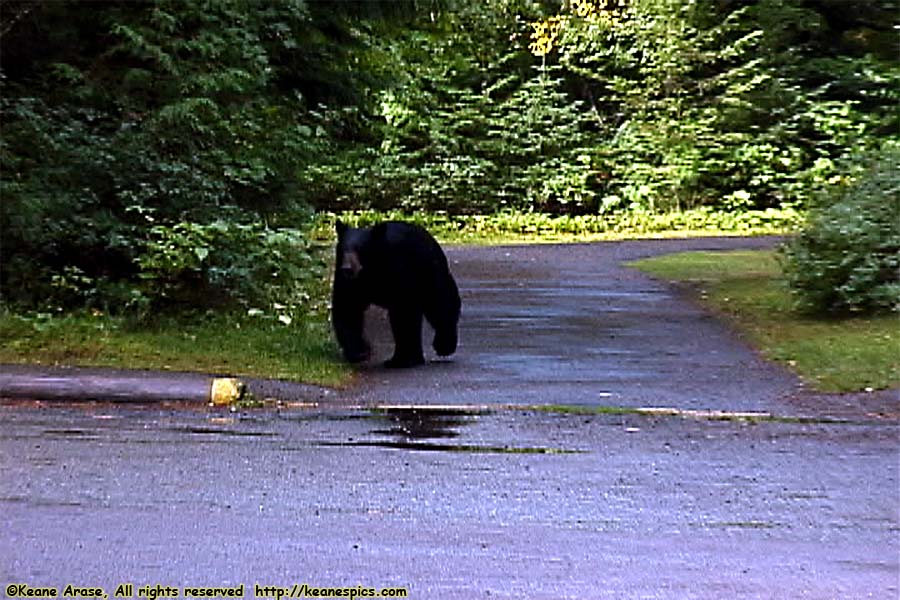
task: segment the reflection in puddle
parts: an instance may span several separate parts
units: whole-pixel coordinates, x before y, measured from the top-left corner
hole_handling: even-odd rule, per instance
[[[250,431],[221,427],[199,426],[175,426],[167,429],[175,432],[202,435],[228,436],[241,437],[277,437],[276,433],[261,431]]]
[[[442,452],[475,453],[526,454],[573,454],[580,453],[580,451],[548,447],[522,447],[483,445],[449,444],[414,441],[403,441],[383,440],[376,441],[323,442],[318,445],[329,447],[333,446],[344,447],[370,447],[389,448],[419,451]]]
[[[376,414],[388,422],[389,427],[385,429],[375,429],[371,433],[409,440],[440,439],[454,438],[460,435],[458,429],[477,420],[479,413],[474,411],[446,409],[410,408],[390,408],[377,410]]]
[[[48,429],[44,430],[43,435],[48,438],[54,438],[92,440],[96,440],[100,437],[95,433],[80,429],[75,429],[70,428],[66,429]]]
[[[432,452],[526,454],[570,454],[578,451],[547,447],[520,447],[504,445],[436,442],[431,440],[445,440],[461,437],[460,429],[477,422],[480,416],[489,413],[483,410],[478,410],[447,408],[406,407],[408,408],[382,408],[373,411],[374,416],[381,421],[386,421],[388,426],[371,430],[371,434],[385,439],[363,440],[351,440],[344,442],[324,442],[318,445],[333,447],[373,447]]]
[[[79,507],[84,505],[79,501],[58,500],[38,497],[34,498],[29,496],[15,495],[9,496],[0,496],[0,504],[21,504],[30,507],[59,508]]]

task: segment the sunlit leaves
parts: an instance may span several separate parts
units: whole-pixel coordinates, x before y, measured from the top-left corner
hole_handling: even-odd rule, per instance
[[[573,16],[592,25],[600,25],[605,28],[611,28],[618,27],[627,17],[626,5],[624,0],[618,2],[607,0],[571,0],[568,13],[552,16],[542,20],[530,23],[531,28],[529,49],[532,54],[539,57],[546,57],[558,44],[558,40],[564,27],[568,26]]]
[[[561,17],[551,17],[543,21],[532,22],[531,42],[529,48],[532,53],[537,56],[546,56],[552,49],[558,37],[563,22]]]

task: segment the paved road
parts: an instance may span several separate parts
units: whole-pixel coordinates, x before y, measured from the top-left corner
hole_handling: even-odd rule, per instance
[[[767,240],[697,240],[550,247],[453,249],[449,253],[465,300],[460,353],[454,360],[400,373],[373,367],[360,370],[358,384],[317,410],[255,411],[240,414],[163,407],[41,406],[10,402],[0,408],[0,583],[102,585],[111,597],[118,583],[171,586],[245,585],[245,597],[253,597],[253,585],[405,587],[417,598],[896,598],[900,574],[897,395],[831,398],[809,395],[791,375],[761,361],[737,337],[669,288],[620,266],[622,260],[678,249],[767,245]],[[753,422],[608,411],[595,414],[546,412],[532,405],[575,405],[583,407],[671,407],[689,410],[766,411],[779,418]],[[431,405],[431,410],[368,411],[372,404]],[[390,350],[376,320],[376,346],[385,357]]]
[[[672,288],[622,266],[623,262],[677,249],[772,246],[773,240],[683,240],[554,246],[534,246],[455,249],[448,255],[464,296],[460,354],[450,363],[432,365],[430,369],[398,373],[377,369],[365,372],[364,382],[352,396],[355,401],[411,403],[499,403],[641,406],[675,406],[683,408],[724,408],[736,410],[767,410],[796,389],[797,381],[786,373],[759,360],[737,337],[704,311],[673,294]],[[391,347],[386,325],[374,332],[382,356],[389,356]]]

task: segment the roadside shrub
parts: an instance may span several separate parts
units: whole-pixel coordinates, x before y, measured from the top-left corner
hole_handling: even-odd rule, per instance
[[[294,173],[321,153],[328,135],[301,95],[284,78],[300,58],[297,41],[314,29],[305,2],[293,0],[262,8],[224,1],[204,3],[106,3],[88,12],[76,3],[54,2],[10,7],[22,20],[2,37],[0,120],[0,303],[26,310],[93,308],[102,312],[147,314],[150,309],[192,302],[199,307],[228,303],[252,306],[293,303],[300,285],[318,273],[303,271],[311,256],[300,232],[283,227],[303,227],[310,215],[297,196]]]
[[[881,150],[848,161],[851,172],[842,182],[835,182],[832,190],[824,192],[817,206],[811,211],[802,233],[783,248],[784,270],[801,306],[811,311],[831,312],[895,310],[900,306],[900,173],[896,168],[900,161],[900,144],[886,144]]]
[[[257,314],[274,310],[280,314],[289,316],[303,310],[314,308],[311,304],[327,277],[327,256],[323,248],[309,241],[304,231],[290,228],[271,229],[258,224],[242,224],[220,219],[210,224],[183,222],[173,226],[154,226],[144,251],[138,258],[140,285],[135,288],[135,297],[147,304],[158,306],[169,304],[192,306],[238,305]]]

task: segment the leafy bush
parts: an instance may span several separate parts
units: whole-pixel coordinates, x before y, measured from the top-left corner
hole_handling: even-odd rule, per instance
[[[820,203],[811,213],[804,231],[784,248],[784,270],[803,307],[815,311],[843,311],[888,310],[900,308],[900,172],[896,169],[900,161],[900,144],[885,144],[882,150],[851,159],[848,164],[855,171],[823,193]]]
[[[311,243],[304,231],[289,228],[271,229],[256,224],[248,225],[221,220],[205,225],[190,223],[153,227],[144,252],[137,259],[141,283],[136,289],[136,300],[154,299],[157,305],[162,302],[198,306],[237,303],[255,313],[265,314],[274,308],[282,317],[289,317],[299,311],[311,308],[312,292],[323,287],[327,277],[327,255],[322,247]]]
[[[303,227],[309,216],[296,200],[296,171],[322,149],[324,133],[315,128],[318,121],[284,77],[289,65],[301,59],[297,41],[313,28],[305,2],[293,0],[262,9],[229,2],[108,3],[94,10],[74,2],[21,4],[17,27],[3,35],[0,164],[0,252],[0,300],[22,306],[92,307],[107,311],[144,311],[191,297],[197,305],[272,303],[277,279],[281,304],[294,303],[294,287],[319,274],[305,271],[312,256],[297,227]]]

